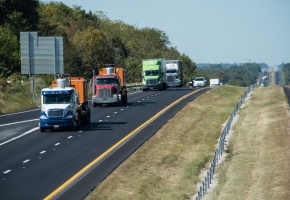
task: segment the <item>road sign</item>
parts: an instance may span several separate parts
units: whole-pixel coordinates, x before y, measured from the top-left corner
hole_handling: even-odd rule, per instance
[[[21,74],[27,74],[31,75],[36,74],[60,74],[64,73],[63,60],[63,37],[38,37],[38,32],[20,32],[21,59]]]

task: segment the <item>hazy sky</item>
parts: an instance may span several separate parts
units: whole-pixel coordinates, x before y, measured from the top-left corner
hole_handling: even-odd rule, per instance
[[[69,6],[76,5],[80,6],[87,11],[103,11],[110,20],[120,20],[127,24],[133,25],[138,28],[142,28],[146,27],[155,28],[165,32],[168,36],[172,46],[177,48],[178,51],[187,55],[195,62],[200,63],[227,63],[264,62],[271,66],[283,63],[290,63],[290,0],[62,0],[63,3]],[[45,0],[42,2],[49,2]]]

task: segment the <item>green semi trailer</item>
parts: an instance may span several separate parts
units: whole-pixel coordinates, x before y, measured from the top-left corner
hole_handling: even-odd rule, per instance
[[[155,58],[151,59],[146,59],[142,60],[142,90],[145,91],[156,89],[161,90],[165,90],[167,89],[166,76],[166,59],[162,58]]]

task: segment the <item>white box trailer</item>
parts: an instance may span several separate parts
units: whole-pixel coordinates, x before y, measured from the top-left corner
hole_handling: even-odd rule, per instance
[[[220,82],[219,79],[210,79],[210,87],[220,86]]]

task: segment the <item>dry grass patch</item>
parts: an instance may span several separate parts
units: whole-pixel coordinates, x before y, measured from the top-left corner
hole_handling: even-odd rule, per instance
[[[30,91],[29,84],[22,86],[18,86],[21,88],[20,91],[14,92],[5,92],[0,91],[0,114],[13,112],[30,108],[37,106],[33,103],[32,94]]]
[[[227,161],[218,171],[220,179],[218,187],[205,199],[220,199],[224,200],[231,199],[241,200],[248,199],[257,199],[269,200],[276,199],[283,200],[289,199],[290,195],[290,148],[289,114],[287,102],[282,87],[275,86],[265,88],[261,87],[255,90],[247,106],[241,111],[239,121],[235,126],[233,135],[230,142],[230,156]]]
[[[247,88],[226,86],[222,86],[209,91],[188,104],[162,127],[154,136],[143,145],[98,186],[86,199],[127,199],[185,199],[190,197],[194,192],[195,186],[199,180],[199,174],[211,158],[220,133],[222,129],[222,125],[227,119],[235,105]]]

